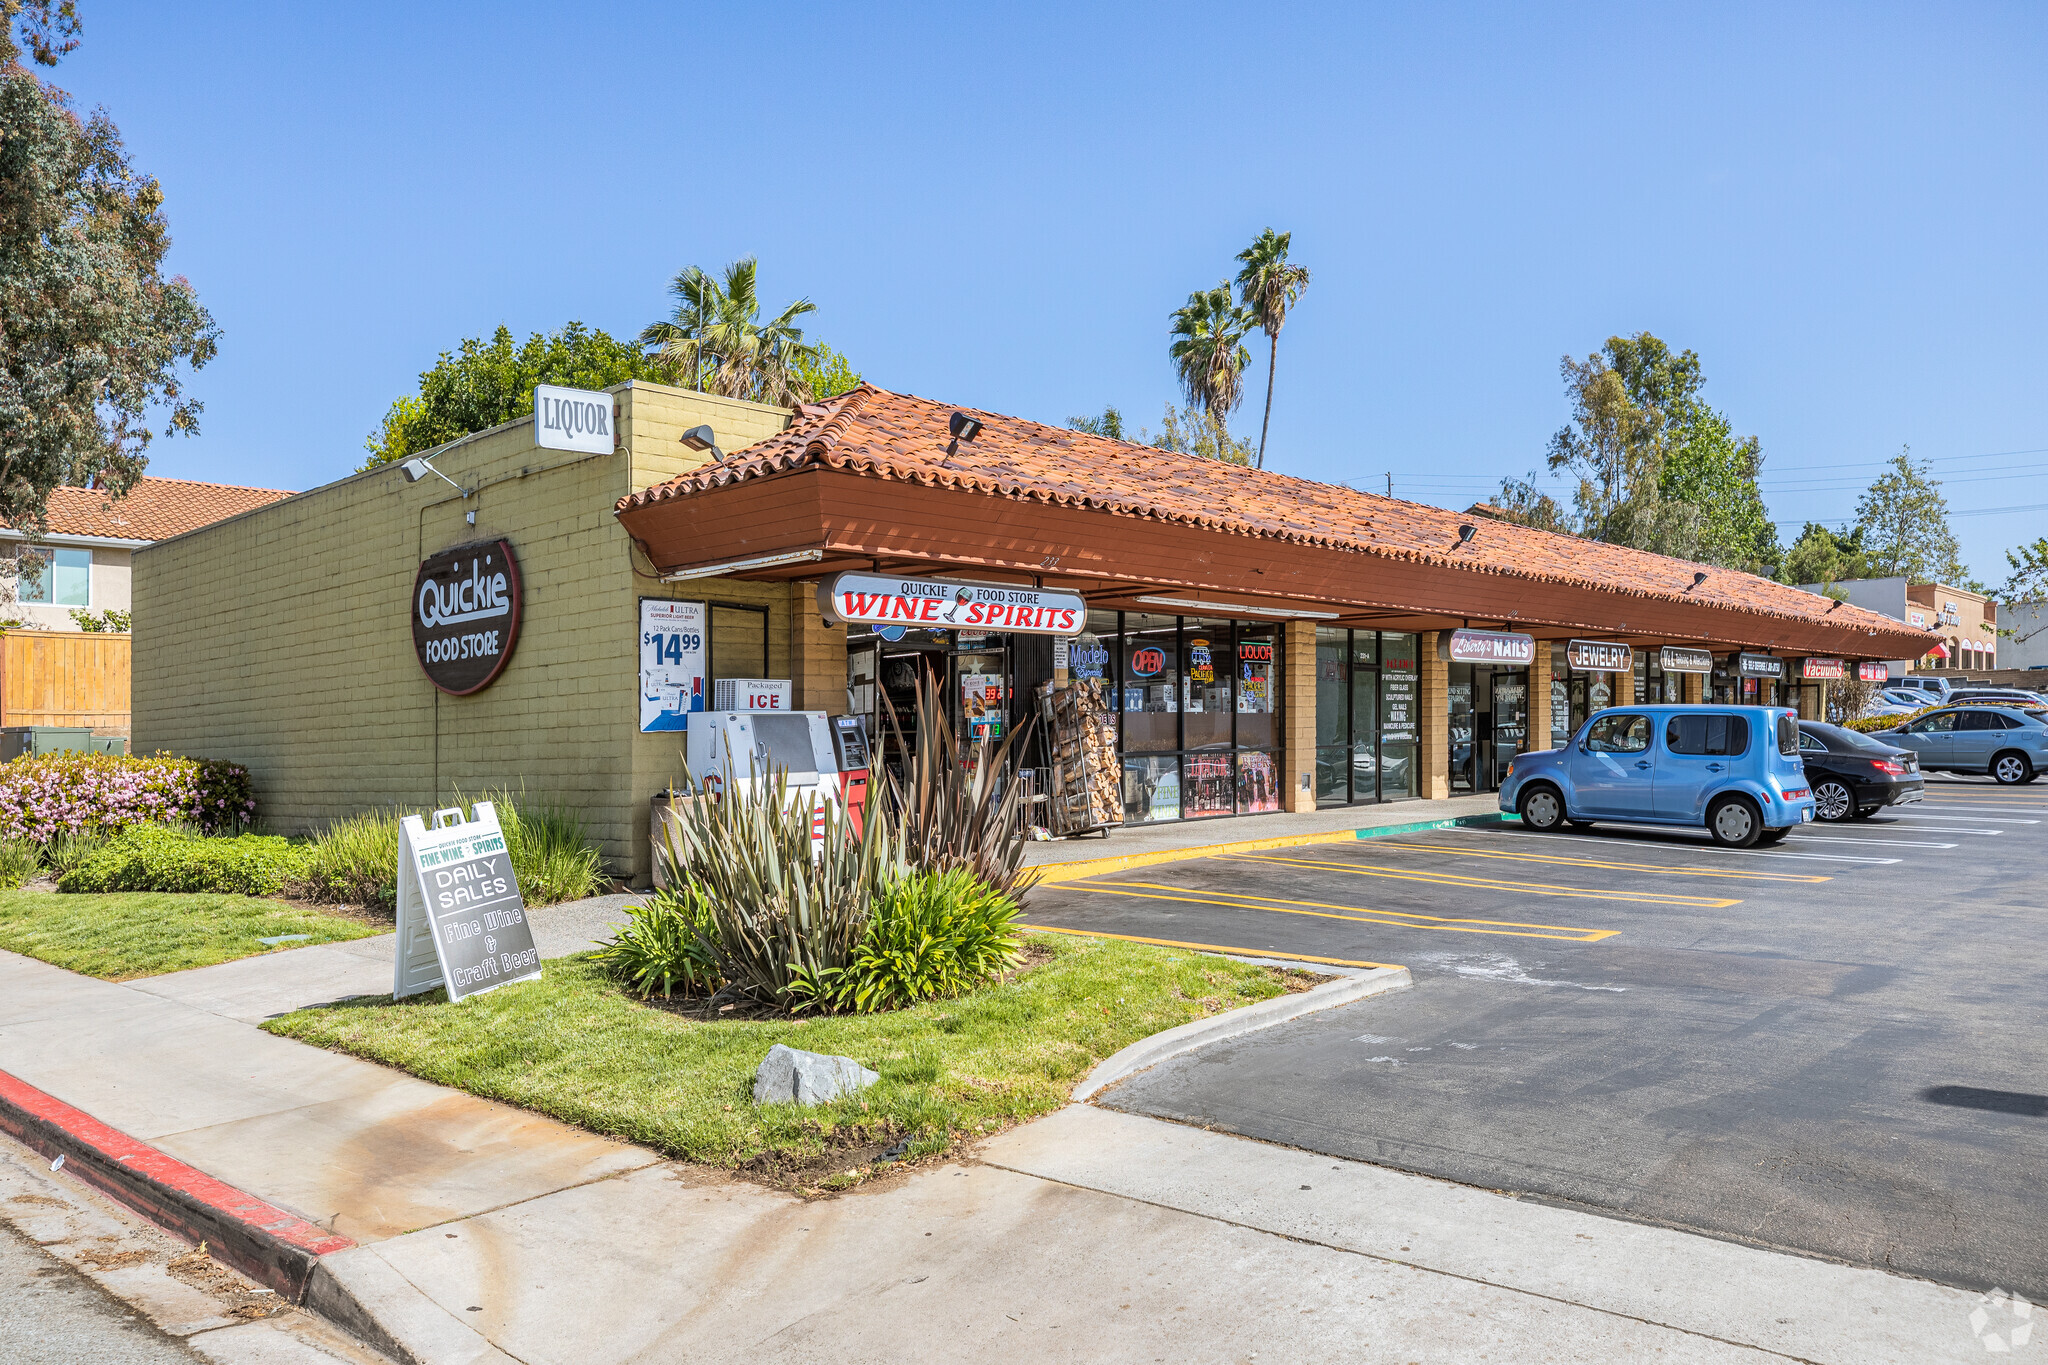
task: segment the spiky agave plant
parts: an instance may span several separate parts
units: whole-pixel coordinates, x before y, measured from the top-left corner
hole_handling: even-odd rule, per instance
[[[907,753],[900,782],[892,773],[887,786],[891,814],[902,830],[903,856],[910,866],[930,873],[962,868],[993,890],[1014,898],[1026,891],[1036,876],[1024,871],[1022,783],[1003,780],[1013,744],[1028,729],[1010,734],[999,745],[984,739],[973,744],[971,765],[964,761],[961,744],[947,718],[937,681],[928,673],[919,678],[915,703],[917,740],[914,752]],[[892,709],[889,721],[900,752],[906,748]]]
[[[818,997],[820,985],[850,961],[878,896],[906,872],[900,838],[890,820],[868,820],[858,834],[840,806],[789,791],[786,769],[764,770],[756,763],[750,783],[729,783],[720,799],[680,802],[679,818],[667,825],[657,850],[672,885],[693,888],[708,909],[708,924],[698,929],[725,985],[718,992],[785,1006],[801,1005]],[[814,847],[813,825],[821,825],[822,845]]]

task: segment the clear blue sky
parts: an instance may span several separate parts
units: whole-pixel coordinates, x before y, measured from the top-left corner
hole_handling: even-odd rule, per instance
[[[771,305],[802,293],[818,302],[813,329],[882,386],[1054,422],[1113,403],[1154,430],[1172,387],[1166,317],[1265,225],[1288,230],[1315,280],[1283,336],[1270,465],[1460,507],[1534,466],[1566,414],[1557,361],[1642,328],[1702,355],[1710,399],[1762,442],[1774,518],[1848,518],[1858,491],[1901,444],[1938,461],[1971,569],[1995,584],[2006,548],[2048,528],[2048,81],[2048,8],[2037,4],[1650,7],[1212,6],[181,5],[82,0],[86,41],[53,78],[117,119],[139,164],[165,184],[177,270],[189,276],[225,331],[221,355],[194,383],[207,406],[199,439],[157,442],[156,473],[301,489],[348,472],[384,410],[444,348],[506,322],[519,334],[576,319],[624,335],[666,310],[665,284],[679,267],[757,254]],[[1260,385],[1234,423],[1255,433]]]

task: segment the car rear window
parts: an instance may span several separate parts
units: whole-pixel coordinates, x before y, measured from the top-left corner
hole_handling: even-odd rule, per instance
[[[1674,716],[1667,724],[1666,743],[1669,751],[1676,754],[1728,756],[1740,755],[1746,751],[1748,743],[1748,722],[1743,716],[1720,714],[1691,714]],[[1793,744],[1796,752],[1797,730],[1793,729]]]
[[[1776,720],[1778,750],[1781,755],[1796,756],[1798,749],[1798,736],[1799,732],[1797,722],[1792,713],[1779,714]]]

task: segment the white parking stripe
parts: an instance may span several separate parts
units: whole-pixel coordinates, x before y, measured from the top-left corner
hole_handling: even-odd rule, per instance
[[[1997,836],[2007,832],[2002,829],[1960,827],[1946,824],[1929,826],[1925,823],[1902,819],[1887,820],[1883,826],[1873,826],[1880,828],[1894,826],[1923,826],[1908,832],[1940,833],[1966,835]]]
[[[2039,825],[2042,820],[2014,817],[1993,813],[1986,813],[1974,815],[1921,815],[1919,807],[1900,808],[1900,813],[1893,818],[1919,820],[1933,822],[1951,822],[1996,820],[2006,824]]]
[[[1690,854],[1701,852],[1727,855],[1885,865],[1900,863],[1901,859],[1806,853],[1790,853],[1726,848],[1705,840],[1684,839],[1653,844],[1633,842],[1635,848],[1658,847],[1668,848]],[[1461,827],[1428,832],[1434,834],[1455,834],[1544,839],[1568,843],[1573,836],[1493,829]],[[1661,826],[1629,826],[1614,822],[1602,822],[1612,826],[1662,834],[1692,833],[1686,829]],[[1616,844],[1630,842],[1610,836],[1580,834],[1576,838]]]
[[[1841,836],[1825,836],[1795,834],[1787,836],[1789,841],[1834,842],[1939,849],[1954,849],[1960,845],[1953,843],[1919,842],[1903,840],[1853,838]]]
[[[1882,809],[1904,812],[1917,812],[1922,810],[1999,812],[2008,810],[2035,812],[2048,812],[2048,805],[2004,803],[1979,801],[1963,804],[1908,803],[1897,807],[1886,807]]]

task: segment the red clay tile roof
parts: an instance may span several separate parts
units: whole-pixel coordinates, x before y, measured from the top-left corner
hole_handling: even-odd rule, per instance
[[[48,533],[150,541],[165,539],[291,496],[283,491],[166,478],[144,477],[124,498],[112,499],[103,491],[65,486],[53,491],[46,507]]]
[[[984,424],[977,438],[947,457],[949,405],[864,385],[826,404],[805,408],[787,430],[705,467],[622,498],[618,512],[813,464],[886,478],[1170,521],[1216,530],[1675,601],[1711,604],[1805,621],[1827,616],[1829,625],[1875,627],[1886,634],[1906,629],[1900,621],[1752,575],[1500,521],[1485,520],[1469,546],[1458,543],[1458,527],[1469,515],[1349,488],[1156,449],[992,413],[960,408]],[[1704,567],[1709,577],[1695,589],[1692,576]]]

